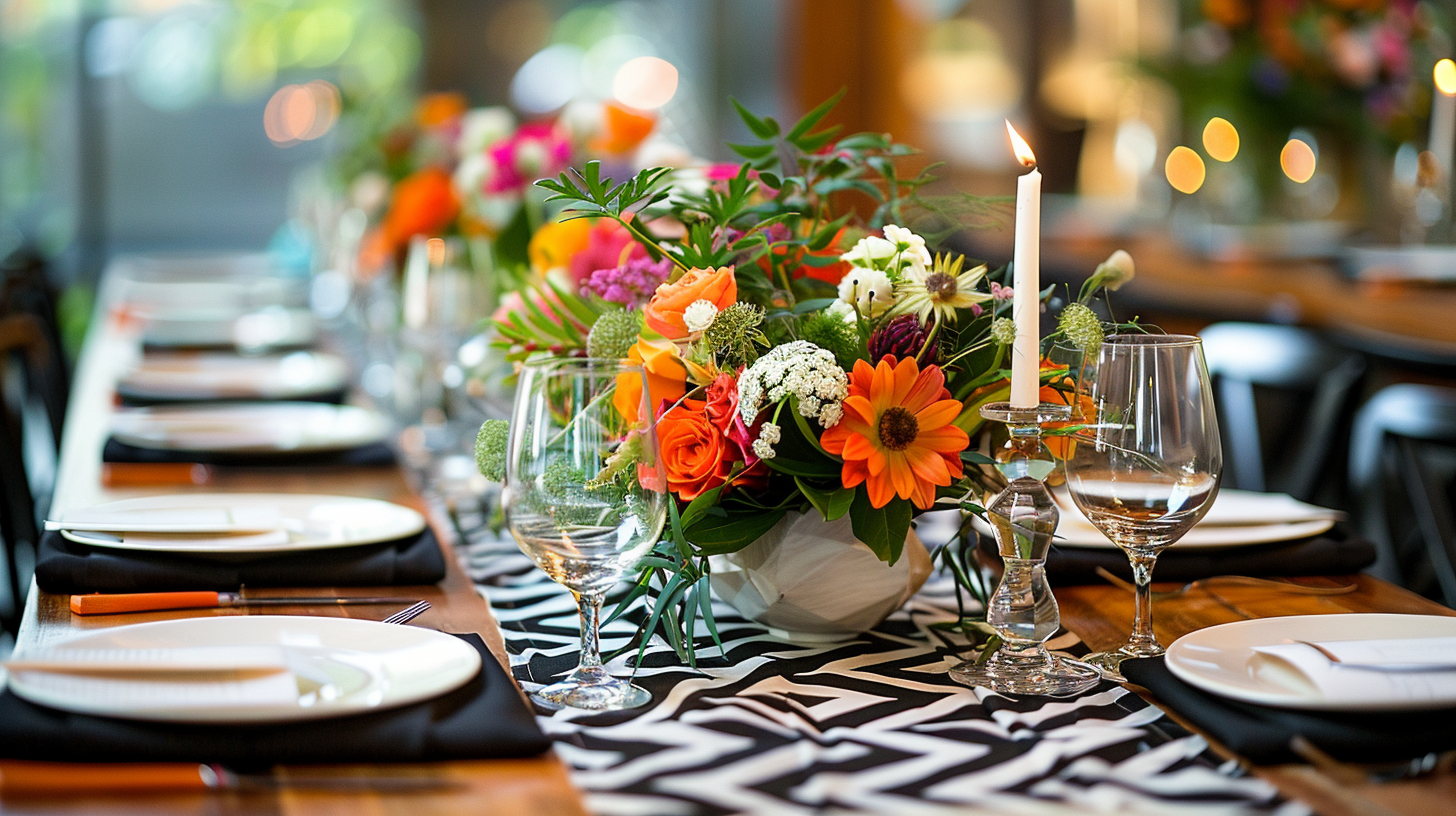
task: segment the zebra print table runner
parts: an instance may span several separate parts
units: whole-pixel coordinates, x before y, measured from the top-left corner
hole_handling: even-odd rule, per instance
[[[1306,813],[1306,807],[1280,799],[1272,786],[1214,758],[1203,739],[1179,728],[1142,699],[1110,682],[1071,700],[1013,699],[952,683],[946,674],[954,656],[934,647],[925,627],[953,618],[952,586],[938,575],[912,602],[875,630],[849,643],[801,646],[780,641],[719,602],[713,608],[727,654],[700,662],[700,671],[689,671],[660,640],[651,644],[635,680],[654,694],[650,707],[600,716],[569,710],[538,715],[594,813],[615,816],[674,814],[798,814],[820,813],[945,814],[980,810],[1011,813],[1082,812]],[[551,682],[574,667],[577,655],[577,614],[572,598],[506,540],[490,532],[477,512],[457,514],[468,571],[491,603],[506,638],[516,678],[528,689]],[[624,646],[640,618],[618,621],[603,630],[604,653]],[[617,674],[631,673],[623,657],[609,667]],[[1053,647],[1080,645],[1069,635]]]

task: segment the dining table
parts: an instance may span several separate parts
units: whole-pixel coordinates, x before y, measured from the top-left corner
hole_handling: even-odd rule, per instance
[[[694,668],[656,639],[646,648],[636,675],[655,700],[636,712],[535,711],[554,748],[538,758],[278,768],[275,790],[186,792],[88,792],[0,798],[4,814],[514,814],[1107,812],[1116,810],[1201,813],[1431,814],[1456,811],[1456,774],[1439,771],[1386,780],[1365,763],[1316,755],[1301,762],[1255,765],[1137,687],[1106,682],[1076,699],[1016,699],[955,685],[946,672],[957,656],[926,633],[956,617],[953,585],[939,573],[901,610],[866,635],[842,643],[787,642],[714,602],[722,646],[710,644]],[[51,507],[54,514],[107,501],[187,491],[324,493],[392,501],[424,512],[448,556],[445,580],[432,586],[244,588],[244,595],[379,595],[432,604],[412,625],[481,637],[524,693],[575,664],[576,622],[570,596],[524,557],[492,517],[493,493],[445,502],[433,481],[401,466],[277,468],[185,466],[102,462],[118,380],[141,352],[141,323],[129,308],[125,265],[114,264],[102,280],[94,319],[78,359]],[[1281,577],[1273,580],[1290,587],[1340,588],[1339,594],[1310,594],[1277,586],[1161,583],[1154,626],[1162,643],[1216,624],[1277,616],[1375,612],[1452,616],[1454,611],[1366,574]],[[383,608],[315,606],[178,610],[84,617],[71,613],[69,597],[31,588],[16,640],[18,654],[123,623],[224,615],[293,614],[383,618]],[[1131,628],[1134,600],[1125,587],[1108,582],[1054,587],[1064,628],[1049,645],[1076,653],[1118,646]],[[361,779],[426,775],[450,780],[452,787],[426,791],[314,790],[287,785],[289,775],[303,772]],[[612,670],[629,672],[637,618],[629,611],[602,631]]]

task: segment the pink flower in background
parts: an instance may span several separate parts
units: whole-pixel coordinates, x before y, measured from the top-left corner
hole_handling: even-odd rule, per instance
[[[993,280],[989,285],[992,298],[999,301],[1013,300],[1014,295],[1014,288],[1003,286]]]
[[[621,266],[595,270],[581,284],[582,290],[593,292],[607,301],[620,304],[630,309],[639,307],[647,303],[660,285],[665,281],[671,272],[672,262],[666,258],[653,263],[645,254],[641,257],[634,257]]]
[[[610,270],[625,266],[634,259],[644,259],[648,258],[646,249],[636,242],[628,230],[615,221],[604,218],[595,221],[588,234],[585,248],[571,257],[567,265],[571,278],[580,287],[598,270]]]
[[[566,133],[551,123],[522,125],[509,137],[491,146],[486,152],[497,167],[495,174],[486,180],[486,193],[518,192],[537,179],[554,176],[560,172],[569,164],[571,157],[571,143]]]

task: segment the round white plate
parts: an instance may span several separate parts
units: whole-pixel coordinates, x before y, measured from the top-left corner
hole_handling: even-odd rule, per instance
[[[75,638],[54,649],[137,649],[206,646],[283,646],[298,683],[296,701],[245,705],[170,706],[165,702],[166,686],[141,694],[125,685],[134,681],[104,676],[89,676],[84,684],[70,682],[76,675],[31,671],[10,672],[8,687],[20,697],[34,703],[66,711],[139,720],[209,723],[259,723],[322,719],[393,708],[440,696],[468,682],[480,671],[480,654],[462,639],[428,629],[345,618],[261,615],[190,618],[113,627]],[[164,698],[159,702],[137,702],[155,696]]]
[[[1282,524],[1232,526],[1196,525],[1170,549],[1218,549],[1301,539],[1320,534],[1332,528],[1335,521],[1328,519],[1316,519],[1306,521]],[[1054,543],[1061,546],[1095,549],[1118,549],[1114,543],[1089,523],[1083,525],[1070,520],[1059,525]]]
[[[112,434],[119,441],[136,447],[181,451],[313,452],[346,449],[383,441],[390,427],[387,419],[377,413],[354,406],[298,402],[265,402],[261,403],[221,403],[201,405],[156,406],[121,410],[112,416]]]
[[[309,310],[272,307],[247,312],[236,306],[208,307],[165,307],[143,317],[145,323],[142,338],[146,345],[160,347],[232,346],[244,349],[258,349],[308,345],[316,339],[317,329],[313,315]]]
[[[258,357],[247,357],[226,353],[205,353],[148,355],[118,382],[117,390],[122,396],[137,399],[220,400],[229,399],[259,399],[286,400],[342,390],[347,385],[348,367],[344,360],[336,355],[307,352],[296,352],[289,354]]]
[[[1311,642],[1456,636],[1456,617],[1370,613],[1314,615],[1265,618],[1221,624],[1183,635],[1167,649],[1166,665],[1177,678],[1205,691],[1249,703],[1297,709],[1367,711],[1432,709],[1456,705],[1456,692],[1431,700],[1393,699],[1387,690],[1373,686],[1368,701],[1331,701],[1322,697],[1311,685],[1281,668],[1279,662],[1253,652],[1252,648],[1296,641]]]
[[[187,553],[267,553],[348,547],[401,539],[424,531],[426,518],[411,508],[375,499],[307,494],[181,494],[122,500],[89,507],[69,517],[88,519],[88,531],[62,530],[64,538],[87,545],[136,550]],[[288,542],[257,544],[253,537],[236,534],[253,531],[255,525],[207,522],[210,515],[225,519],[235,511],[244,519],[253,507],[277,513],[279,525],[288,532]],[[109,533],[93,531],[99,525],[121,532],[147,534],[139,543]],[[63,525],[68,516],[63,514],[60,521]]]

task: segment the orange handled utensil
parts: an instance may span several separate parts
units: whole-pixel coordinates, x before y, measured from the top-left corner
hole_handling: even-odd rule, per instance
[[[289,773],[280,777],[272,774],[238,774],[220,766],[182,763],[69,763],[5,760],[0,762],[0,797],[74,797],[106,792],[146,792],[232,790],[268,790],[291,788],[342,791],[417,792],[461,787],[461,782],[438,776],[355,776]]]
[[[395,604],[409,605],[410,599],[390,597],[245,597],[237,592],[184,591],[148,593],[72,595],[69,604],[72,612],[77,615],[112,614],[176,609],[260,606]]]

